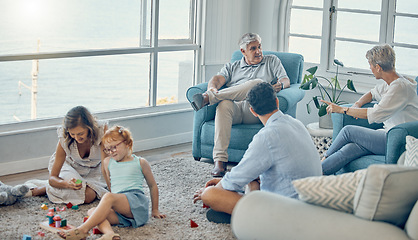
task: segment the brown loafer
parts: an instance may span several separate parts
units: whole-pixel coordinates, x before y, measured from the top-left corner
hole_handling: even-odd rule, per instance
[[[227,164],[226,162],[219,161],[215,161],[214,167],[211,173],[212,176],[215,177],[222,177],[224,176],[226,172]]]

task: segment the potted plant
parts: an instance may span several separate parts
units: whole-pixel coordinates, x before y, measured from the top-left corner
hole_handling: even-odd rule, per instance
[[[318,87],[321,96],[314,96],[307,104],[307,111],[309,115],[311,111],[310,106],[310,102],[314,102],[315,107],[318,109],[318,113],[320,120],[319,126],[323,128],[332,128],[332,122],[330,116],[322,117],[328,115],[326,110],[327,104],[320,102],[321,99],[340,105],[341,104],[346,104],[347,102],[339,100],[340,97],[344,89],[347,88],[355,93],[356,91],[352,80],[348,79],[346,83],[342,89],[338,79],[338,70],[339,66],[344,67],[343,63],[336,59],[334,59],[334,62],[337,66],[336,74],[334,78],[329,79],[325,77],[315,75],[318,68],[317,66],[310,68],[306,70],[308,73],[304,75],[304,77],[300,87],[301,89],[306,90],[314,89]],[[323,79],[329,84],[325,86],[320,83],[318,79]],[[327,121],[330,123],[321,123]]]

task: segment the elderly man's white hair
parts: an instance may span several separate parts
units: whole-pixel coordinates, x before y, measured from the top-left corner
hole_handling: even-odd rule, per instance
[[[257,41],[260,43],[261,43],[261,38],[258,34],[254,33],[247,33],[243,35],[239,41],[239,45],[240,49],[246,50],[248,44],[252,42]]]

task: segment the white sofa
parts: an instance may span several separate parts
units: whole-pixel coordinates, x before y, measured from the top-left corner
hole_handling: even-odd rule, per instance
[[[418,167],[408,167],[396,165],[372,165],[367,170],[355,190],[353,209],[353,213],[344,212],[271,193],[258,191],[248,194],[239,201],[234,209],[231,220],[231,228],[238,239],[283,239],[287,240],[298,239],[320,240],[329,239],[364,239],[370,240],[377,239],[381,240],[388,239],[392,240],[413,239],[418,239]]]

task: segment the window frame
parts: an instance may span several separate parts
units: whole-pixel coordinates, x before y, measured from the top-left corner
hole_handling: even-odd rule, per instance
[[[168,111],[173,111],[173,109],[183,109],[186,103],[169,104],[172,106],[157,106],[157,93],[158,71],[158,53],[181,51],[194,51],[193,64],[193,83],[195,83],[199,72],[198,62],[200,51],[200,45],[196,34],[198,31],[196,22],[201,14],[199,11],[198,0],[191,0],[190,19],[190,35],[188,39],[180,40],[165,40],[171,45],[162,45],[158,43],[158,26],[159,0],[152,0],[151,27],[151,45],[145,46],[138,42],[138,47],[120,48],[94,49],[49,52],[0,55],[0,63],[4,62],[30,60],[57,59],[64,58],[72,58],[89,57],[148,53],[150,54],[150,68],[149,105],[148,107],[139,107],[134,109],[122,110],[109,110],[99,114],[106,116],[113,116],[112,112],[116,112],[128,114],[143,112],[147,113],[151,112]],[[55,124],[57,120],[56,116],[44,119],[25,120],[21,122],[4,123],[0,125],[0,129],[18,129],[25,126],[46,126],[52,123]],[[142,4],[148,0],[142,0],[140,5],[144,5]],[[140,34],[143,30],[141,27]]]
[[[301,6],[293,5],[292,0],[288,0],[286,22],[284,37],[284,50],[288,52],[289,40],[290,37],[300,37],[312,39],[321,39],[321,54],[319,64],[307,62],[305,62],[305,67],[318,66],[318,72],[325,76],[331,77],[336,73],[336,66],[332,65],[335,54],[335,45],[336,41],[345,41],[372,44],[375,45],[387,43],[393,47],[404,47],[418,50],[418,45],[407,43],[395,42],[394,30],[396,17],[407,17],[418,18],[418,14],[404,13],[396,12],[396,0],[381,0],[381,11],[365,10],[343,8],[339,8],[337,4],[339,0],[324,0],[322,9],[323,17],[322,36],[290,33],[290,16],[292,9],[321,10],[320,7]],[[336,28],[338,12],[348,12],[374,14],[380,16],[380,20],[379,41],[372,41],[350,38],[336,37]],[[339,70],[340,78],[352,78],[356,85],[361,87],[359,93],[368,91],[375,85],[375,81],[370,80],[375,78],[372,73],[367,69],[362,69],[345,67]],[[336,11],[329,18],[330,10],[334,6]],[[405,75],[409,77],[415,78],[415,76]]]

